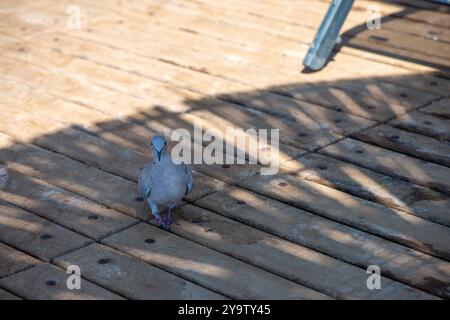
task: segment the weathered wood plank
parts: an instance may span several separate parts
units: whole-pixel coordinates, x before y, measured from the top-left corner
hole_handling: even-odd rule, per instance
[[[440,296],[449,296],[448,286],[450,274],[450,267],[449,263],[356,229],[319,216],[283,203],[257,194],[245,189],[233,187],[198,200],[196,204],[235,220],[241,221],[253,227],[270,233],[346,262],[365,268],[373,264],[380,266],[382,274],[385,274],[394,279]],[[264,192],[259,187],[257,192]],[[251,187],[255,189],[255,183]],[[440,286],[435,286],[438,282]]]
[[[0,199],[0,239],[1,241],[42,260],[48,261],[59,255],[63,254],[86,245],[94,241],[87,238],[28,212],[12,205]]]
[[[0,191],[0,198],[39,215],[44,218],[59,224],[95,240],[99,239],[137,223],[136,219],[106,207],[68,191],[50,184],[46,182],[11,170],[9,173],[9,182],[3,191]]]
[[[390,90],[386,90],[386,86],[384,86],[378,90],[372,90],[371,94],[372,98],[367,96],[363,98],[353,100],[353,104],[344,104],[344,106],[339,105],[334,108],[345,110],[347,109],[346,105],[354,105],[357,100],[361,102],[363,100],[371,103],[368,107],[372,109],[374,105],[373,96],[378,96],[384,99],[388,96],[390,97],[388,100],[390,105],[386,105],[383,103],[374,103],[378,105],[376,109],[372,110],[372,114],[377,114],[377,110],[382,109],[387,109],[387,113],[392,113],[391,108],[395,110],[395,114],[399,114],[404,113],[404,107],[399,106],[393,103],[398,103],[402,104],[403,101],[409,105],[409,103],[416,104],[420,103],[421,100],[425,100],[429,99],[426,94],[418,95],[411,91],[406,88],[401,89],[399,88],[393,87],[393,90],[396,91],[395,96],[392,97],[388,94]],[[356,83],[358,82],[353,82],[353,84],[345,83],[343,87],[348,88],[353,88],[353,95],[360,95],[358,94],[365,91],[359,89]],[[371,117],[371,113],[367,112],[366,108],[364,104],[363,104],[356,110],[356,114],[368,117]],[[202,64],[207,56],[203,57],[199,60],[198,55],[194,55],[190,54],[188,58],[184,63],[192,64],[193,60],[198,60],[201,62]],[[167,55],[180,52],[186,52],[186,50],[173,50],[173,48],[167,48],[162,55],[167,59]],[[227,76],[230,74],[230,70],[233,71],[239,71],[239,79],[243,78],[242,77],[242,63],[240,68],[229,68],[221,74],[226,74]],[[258,79],[263,78],[268,72],[258,72]],[[280,92],[288,90],[282,87],[280,88],[275,88]],[[127,64],[133,60],[127,59],[121,65]],[[319,97],[322,95],[305,95],[308,97]],[[269,76],[268,80],[273,82],[273,76]],[[208,87],[212,88],[217,86],[217,81],[214,81],[215,85]],[[219,61],[219,63],[214,63],[219,66],[225,65]],[[255,74],[255,72],[244,72],[244,74]],[[155,49],[153,48],[149,51],[155,54]],[[207,66],[215,65],[211,61]],[[345,96],[344,92],[340,92],[340,96]],[[383,94],[380,95],[379,91],[383,90]],[[105,56],[105,55],[102,53],[103,61]],[[107,53],[106,58],[112,55],[108,54]],[[294,78],[298,78],[297,72]],[[195,67],[198,69],[202,69],[202,67]],[[339,102],[339,99],[335,99],[335,101]],[[385,116],[381,115],[383,118],[385,120]],[[398,99],[403,100],[397,102]],[[67,48],[67,45],[62,47]],[[339,86],[339,83],[334,84]],[[405,92],[400,92],[398,91],[407,91]],[[277,70],[277,74],[280,72]],[[312,77],[309,74],[308,77]],[[204,80],[203,83],[207,83]],[[156,54],[158,51],[156,49]],[[189,84],[192,80],[188,82]],[[288,112],[284,114],[289,114]],[[398,96],[401,95],[401,98]],[[270,110],[270,108],[266,110]],[[40,43],[41,41],[37,42]],[[336,89],[333,90],[337,91]]]
[[[0,133],[0,158],[12,170],[50,182],[55,185],[139,219],[146,220],[150,217],[150,213],[146,207],[134,201],[137,190],[137,183],[92,167],[82,163],[34,145],[14,141],[11,136]],[[210,193],[217,189],[224,187],[224,183],[216,179],[195,174],[196,188],[187,198],[192,200]],[[50,163],[52,171],[48,170]],[[17,154],[22,155],[17,158]]]
[[[370,129],[358,132],[352,135],[353,138],[401,153],[409,155],[428,161],[445,166],[450,166],[450,143],[443,142],[418,134],[394,128],[388,125],[380,125]]]
[[[133,150],[127,152],[123,152],[123,147],[84,132],[77,129],[72,126],[68,127],[65,124],[56,122],[44,117],[38,117],[18,109],[7,107],[0,111],[4,117],[10,120],[2,126],[2,131],[24,141],[33,141],[33,143],[69,156],[82,162],[90,166],[115,172],[117,174],[130,180],[137,181],[137,176],[140,166],[149,161],[149,157],[140,152]],[[195,198],[209,192],[208,191],[214,180],[209,181],[201,174],[195,173],[197,183],[196,188],[189,197]],[[106,123],[105,127],[112,133],[114,133],[114,127],[109,127]],[[146,137],[145,145],[147,145],[150,136]],[[53,132],[48,134],[49,130]],[[216,185],[221,183],[217,181]]]
[[[203,82],[203,87],[207,84],[207,88],[201,88],[205,92],[231,86],[218,84],[224,82],[223,77],[232,78],[238,83],[243,81],[247,84],[254,86],[265,86],[265,90],[282,94],[328,107],[337,110],[344,110],[356,115],[371,119],[378,119],[385,120],[394,115],[404,113],[413,107],[419,107],[433,100],[434,96],[422,92],[419,94],[411,89],[394,86],[380,82],[372,81],[372,87],[379,88],[361,96],[368,90],[360,81],[347,81],[325,82],[314,84],[306,82],[298,82],[299,80],[312,81],[313,77],[309,75],[299,75],[298,72],[293,73],[292,68],[288,69],[292,77],[284,76],[279,80],[281,68],[286,68],[285,64],[281,67],[271,71],[266,68],[257,70],[250,69],[247,63],[229,61],[225,62],[216,58],[212,59],[205,53],[193,52],[186,55],[187,50],[173,50],[169,45],[162,49],[159,42],[157,47],[147,45],[153,56],[160,55],[178,65],[218,75],[220,79],[211,78],[214,84]],[[322,112],[322,114],[328,112],[317,106],[275,95],[268,92],[260,93],[255,90],[255,97],[239,94],[229,94],[217,97],[263,110],[271,114],[277,114],[286,118],[295,119],[301,117],[296,115],[300,112],[312,114]],[[278,108],[274,109],[258,102],[262,100],[259,95],[277,102]],[[97,56],[106,56],[97,50],[89,50],[89,58],[98,60]],[[135,61],[136,57],[124,61],[119,65],[123,68],[129,68],[130,61]],[[352,101],[342,101],[342,97],[350,96],[350,92],[354,96]],[[199,87],[192,87],[192,80],[186,83],[177,84],[189,86],[197,91]],[[343,73],[336,70],[332,70],[330,77]],[[292,84],[273,86],[273,83],[286,83],[291,80]],[[330,85],[344,88],[349,91],[330,87]],[[242,85],[236,87],[233,91],[241,91],[238,87],[246,88]],[[313,94],[320,89],[325,98],[320,94]],[[321,74],[322,79],[330,79],[325,75]],[[248,74],[258,78],[248,79]],[[333,117],[333,112],[329,111],[329,117]],[[117,60],[110,63],[117,64]],[[106,55],[111,58],[111,53]],[[277,59],[271,59],[279,63]],[[206,68],[204,62],[208,62]],[[252,89],[248,85],[246,89]],[[266,61],[266,66],[270,61]]]
[[[188,114],[182,114],[173,112],[172,108],[162,108],[158,103],[150,108],[148,107],[144,110],[136,109],[140,113],[128,114],[130,121],[137,122],[144,124],[154,131],[165,132],[169,132],[176,128],[185,128],[190,129],[196,123],[202,122],[204,119]],[[267,127],[267,121],[278,121],[279,128],[286,132],[291,132],[296,125],[292,122],[288,124],[273,117],[269,117],[265,114],[259,114],[256,118],[254,112],[248,111],[244,108],[215,99],[208,99],[204,101],[201,99],[197,100],[191,100],[192,108],[203,109],[212,109],[216,112],[226,113],[229,109],[236,109],[232,113],[244,113],[250,114],[253,121],[252,126],[262,127]],[[102,111],[111,112],[109,103],[114,102],[119,110],[124,110],[123,105],[128,105],[128,99],[122,100],[115,97],[113,99],[105,101],[104,98],[99,98],[103,103]],[[286,157],[295,158],[304,153],[301,149],[282,144],[280,148]],[[332,135],[315,123],[310,120],[304,120],[305,124],[312,126],[311,130],[314,130],[316,135]],[[98,123],[97,127],[114,131],[110,128],[116,124],[115,122]],[[27,109],[35,114],[41,114],[41,112],[36,112],[32,105],[18,105],[18,107]],[[45,73],[32,67],[27,69],[29,74],[33,71],[37,72],[37,77],[44,77]],[[11,61],[10,65],[14,65],[18,68],[23,68],[24,65],[17,62]],[[186,110],[186,104],[181,103],[180,107],[174,107],[179,111]],[[129,129],[121,132],[126,133],[122,141],[130,136]],[[135,131],[144,133],[146,131],[138,125]],[[227,123],[226,127],[237,127],[236,123]],[[76,88],[81,84],[72,84],[70,81],[68,86]],[[89,103],[97,107],[101,102],[98,103],[91,100]],[[364,126],[364,122],[359,121],[357,127]],[[119,112],[118,114],[114,111],[113,116],[124,116]],[[158,93],[160,83],[153,89]],[[345,127],[344,121],[339,125],[335,127]],[[28,80],[24,79],[32,85],[35,80]],[[358,119],[351,119],[348,121],[352,121],[358,122]],[[97,134],[101,134],[98,130],[92,130]],[[19,81],[23,77],[19,77],[15,80]],[[292,137],[285,140],[292,141]],[[11,102],[12,104],[17,105],[17,102]],[[213,126],[212,129],[217,129],[217,126]],[[10,75],[17,77],[16,73]],[[107,140],[113,140],[109,136]],[[310,144],[304,143],[305,147]],[[222,126],[224,132],[226,128]],[[87,98],[91,95],[86,94]],[[222,111],[225,107],[228,109]],[[179,105],[174,102],[175,106]],[[115,133],[118,131],[114,128]],[[205,129],[207,129],[205,121]],[[91,123],[91,127],[95,126]],[[335,131],[342,131],[337,129]]]
[[[431,298],[431,297],[404,285],[385,279],[383,292],[376,292],[368,290],[365,284],[367,280],[367,275],[364,269],[355,267],[282,239],[192,205],[186,205],[178,209],[171,231],[184,237],[274,273],[334,297],[342,299],[388,299],[392,294],[392,297]]]
[[[393,117],[394,112],[388,112],[388,115],[381,113],[379,117],[371,117],[364,113],[364,110],[369,110],[370,105],[361,101],[356,101],[352,104],[337,103],[329,96],[340,95],[350,95],[341,90],[328,88],[307,90],[301,88],[297,91],[296,86],[283,85],[268,90],[281,92],[291,97],[298,98],[301,100],[292,99],[286,96],[273,94],[269,92],[259,90],[246,92],[228,93],[219,95],[218,98],[228,101],[235,102],[282,118],[300,123],[304,122],[304,118],[314,119],[317,124],[328,122],[328,128],[334,132],[345,135],[360,129],[368,127],[374,124],[373,120],[386,120],[389,116]],[[320,92],[329,99],[310,99],[311,95],[315,97],[320,96]],[[404,107],[398,107],[396,111],[400,114],[406,111]],[[351,115],[341,111],[350,111],[358,116]],[[380,101],[372,102],[377,105],[382,105]],[[320,107],[320,105],[326,106],[333,110]],[[309,93],[319,91],[318,95]],[[310,101],[318,104],[313,104],[305,101]],[[364,115],[366,119],[361,119]]]
[[[186,5],[186,1],[175,1],[163,7],[172,10],[183,10],[183,13],[187,11],[191,14],[195,14],[209,17],[211,16],[218,20],[231,24],[254,29],[276,36],[282,36],[288,39],[298,39],[300,34],[303,41],[308,40],[312,40],[322,18],[327,10],[327,6],[322,6],[322,11],[320,10],[321,4],[316,2],[305,3],[305,1],[299,2],[303,4],[299,9],[295,4],[284,6],[271,4],[271,5],[253,9],[253,5],[249,3],[240,8],[229,3],[228,7],[224,10],[218,11],[217,5],[203,1],[200,3],[195,1],[195,5]],[[418,37],[410,32],[406,33],[402,33],[396,28],[394,33],[392,28],[384,27],[390,23],[384,20],[382,30],[376,30],[376,36],[382,37],[386,40],[382,43],[385,51],[390,52],[395,48],[399,48],[411,51],[411,56],[422,54],[420,58],[429,57],[423,61],[433,60],[445,62],[446,42],[442,43],[434,38],[428,37]],[[367,15],[360,14],[355,20],[354,15],[360,13],[353,8],[343,28],[342,32],[345,36],[352,37],[351,41],[366,42],[371,40],[372,33],[366,26]],[[284,20],[286,16],[292,16],[291,21],[286,21],[283,28],[276,28],[274,16]],[[265,19],[256,24],[249,21],[257,15],[259,17],[264,16],[272,19]],[[427,43],[420,50],[410,45],[419,41]],[[274,13],[281,9],[282,13],[278,14]],[[436,50],[441,53],[435,53]],[[415,24],[411,22],[408,24]]]
[[[445,96],[450,90],[450,81],[444,78],[435,77],[432,72],[419,72],[402,68],[391,64],[387,64],[373,60],[368,57],[365,61],[354,56],[341,54],[337,54],[327,67],[346,68],[350,65],[352,66],[352,71],[359,75],[362,82],[367,84],[367,89],[370,93],[378,91],[380,84],[376,83],[375,85],[371,84],[371,79],[376,78],[395,85],[405,86],[419,90],[421,90],[417,93],[428,92],[436,95]],[[400,97],[401,101],[404,102],[406,98]],[[397,90],[397,94],[402,91]]]
[[[345,44],[355,44],[365,46],[369,44],[374,46],[372,49],[384,50],[388,54],[396,53],[407,54],[407,58],[419,59],[427,62],[431,62],[442,65],[444,67],[448,67],[449,65],[447,61],[450,54],[450,50],[447,43],[438,42],[431,39],[426,39],[404,34],[400,36],[392,31],[381,28],[375,32],[356,30],[347,32],[344,36],[348,36],[348,42]],[[418,40],[422,44],[419,46],[415,45]]]
[[[196,70],[203,70],[208,73],[217,73],[227,78],[232,77],[240,82],[244,81],[248,84],[252,84],[261,86],[267,84],[271,85],[275,82],[283,82],[305,80],[304,87],[308,88],[308,81],[314,79],[313,75],[301,75],[293,66],[297,66],[298,60],[294,61],[288,57],[283,57],[282,62],[280,58],[275,59],[264,53],[253,52],[246,63],[242,63],[242,56],[249,56],[249,52],[243,51],[234,52],[238,62],[231,59],[232,55],[229,55],[229,59],[221,60],[211,56],[204,48],[209,46],[201,45],[197,42],[205,40],[197,36],[196,41],[189,43],[195,46],[196,50],[195,54],[190,50],[175,50],[166,44],[166,50],[161,51],[162,46],[160,42],[143,42],[137,45],[130,43],[128,47],[138,47],[142,48],[141,52],[151,52],[152,57],[159,55],[181,66],[191,66]],[[425,94],[420,95],[404,87],[393,87],[388,91],[382,82],[374,80],[374,84],[381,85],[382,94],[378,91],[372,91],[370,99],[368,95],[362,95],[360,102],[373,100],[379,98],[384,100],[391,105],[396,104],[416,105],[421,103],[421,101],[427,101],[430,97]],[[179,45],[184,36],[181,31],[168,28],[164,32],[168,32],[174,36],[164,37],[164,42],[168,40],[175,44]],[[354,96],[359,96],[366,91],[358,90],[358,82],[345,83],[342,87],[338,81],[332,85],[353,91]],[[343,70],[335,69],[331,72],[323,71],[327,74],[323,79],[332,79],[338,76],[348,75],[352,70],[347,67]],[[102,37],[95,37],[99,41],[104,41],[105,39],[112,38],[113,33],[102,30]],[[213,46],[219,51],[218,54],[222,54],[223,47],[229,45],[222,42],[218,42]],[[257,67],[263,67],[259,71],[250,68],[256,63],[254,62],[259,62]],[[295,39],[298,40],[298,34],[295,32]],[[216,40],[208,39],[209,43]],[[160,24],[156,28],[163,28]],[[92,38],[93,34],[86,34]],[[206,66],[205,62],[205,58],[208,63]],[[172,41],[180,39],[180,41]]]
[[[326,299],[326,296],[315,291],[289,281],[225,255],[189,241],[144,223],[142,223],[103,239],[102,243],[178,275],[186,279],[229,297],[238,299]]]
[[[242,64],[240,69],[233,68],[229,68],[226,73],[222,71],[222,74],[226,74],[228,76],[234,71],[239,71],[240,76],[237,78],[242,79],[242,71],[241,69],[246,66]],[[185,59],[184,65],[186,65],[186,63],[191,64],[196,60],[196,55],[188,55],[188,60]],[[268,76],[267,71],[262,73],[260,72],[256,72],[258,73],[258,77],[250,82],[248,83],[250,84],[253,82],[258,81],[255,79],[260,79]],[[164,54],[165,58],[164,59],[170,58],[166,55],[173,55],[174,51],[166,50]],[[280,74],[278,70],[278,73],[273,73],[273,75],[270,74],[268,78],[266,79],[273,81],[273,77]],[[176,50],[176,52],[175,53],[182,52],[183,56],[190,51],[182,50]],[[256,73],[254,72],[244,72],[244,77],[246,77],[246,75],[252,75]],[[209,68],[214,65],[213,60],[212,62],[210,58],[208,64]],[[357,89],[358,88],[356,88],[352,91],[357,95],[361,92],[355,89]],[[201,66],[194,67],[196,66],[194,66],[192,67],[198,69],[196,70],[205,69]],[[154,52],[155,48],[149,51],[154,55],[157,54]],[[384,94],[384,98],[385,98],[389,90],[385,90]],[[224,66],[224,64],[222,63],[217,64],[217,61],[215,64],[219,66]],[[412,92],[411,94],[411,98],[413,98],[414,94]],[[421,95],[424,99],[427,95]],[[402,98],[403,101],[407,99],[407,98]],[[292,70],[292,67],[291,69],[287,68],[287,70]],[[298,74],[294,75],[298,78]],[[411,99],[410,101],[416,101],[413,99]],[[391,104],[394,102],[390,100]],[[90,36],[93,33],[89,33]],[[379,93],[375,93],[376,96]],[[264,64],[267,65],[267,62]],[[137,30],[133,30],[134,32]],[[406,88],[403,90],[407,90]],[[348,84],[347,87],[349,87]],[[159,25],[158,28],[160,27]],[[153,41],[152,44],[154,43]],[[159,41],[158,44],[159,46]],[[398,96],[398,91],[397,94]]]
[[[132,149],[142,152],[144,146],[148,145],[149,138],[154,135],[163,132],[170,136],[171,128],[184,127],[194,136],[191,126],[197,122],[203,122],[203,119],[190,116],[175,121],[180,115],[174,114],[168,110],[162,110],[155,105],[154,112],[150,112],[149,108],[141,110],[130,107],[120,109],[135,110],[136,114],[129,112],[125,118],[122,112],[111,107],[108,111],[107,104],[99,111],[83,105],[65,101],[27,86],[21,85],[9,80],[0,81],[0,88],[5,88],[5,94],[0,91],[0,96],[4,102],[11,106],[24,110],[40,117],[44,117],[71,126],[82,131],[86,131],[105,140],[128,149]],[[304,154],[304,150],[280,143],[281,161],[297,158]],[[158,124],[158,119],[173,118],[167,125]],[[125,100],[121,103],[128,105],[130,101]],[[45,108],[36,107],[44,104]],[[155,131],[151,128],[161,131]],[[121,119],[117,119],[119,115]],[[113,114],[103,113],[108,112]]]
[[[278,2],[265,0],[255,3],[250,0],[245,0],[245,5],[239,7],[268,18],[272,17],[268,13],[274,10],[274,15],[278,20],[297,24],[314,21],[316,23],[320,23],[322,17],[328,8],[330,1],[303,0],[294,2],[289,0],[283,0]],[[360,24],[365,22],[367,18],[367,8],[372,5],[376,5],[380,9],[383,16],[388,15],[397,15],[399,20],[408,26],[412,24],[411,21],[415,22],[420,21],[428,26],[434,26],[432,17],[436,20],[437,16],[431,17],[425,13],[429,11],[421,10],[416,10],[418,11],[414,19],[409,19],[407,13],[411,13],[413,8],[420,8],[433,9],[437,12],[445,12],[446,7],[429,1],[417,1],[412,2],[403,0],[395,1],[390,0],[386,1],[360,0],[353,5],[351,13],[348,17],[348,21]],[[300,21],[296,16],[297,11],[301,11],[315,14],[315,16],[309,15],[310,19]],[[221,4],[229,4],[233,1],[222,1]],[[438,17],[443,18],[442,13],[438,13]],[[403,14],[401,14],[404,9],[409,9]],[[400,32],[406,32],[407,30],[400,29]],[[418,29],[417,34],[421,35]],[[438,6],[440,10],[437,10]]]
[[[409,70],[367,59],[363,59],[351,55],[339,54],[326,68],[315,74],[307,74],[299,73],[298,59],[287,56],[280,56],[266,52],[256,51],[251,48],[242,48],[236,44],[224,42],[217,39],[204,37],[194,33],[189,33],[163,25],[153,25],[152,30],[157,34],[162,32],[168,36],[164,37],[164,42],[144,41],[138,44],[122,39],[121,43],[128,45],[120,47],[121,51],[134,52],[143,57],[158,58],[158,51],[165,61],[169,56],[174,63],[179,60],[180,55],[186,58],[184,62],[179,62],[179,66],[191,66],[196,61],[208,62],[192,68],[209,73],[215,73],[211,69],[211,65],[229,66],[226,73],[221,75],[227,77],[236,73],[238,81],[242,81],[244,75],[239,71],[246,66],[256,66],[260,69],[250,73],[258,76],[255,83],[262,85],[261,80],[270,81],[267,86],[272,86],[275,79],[283,79],[282,83],[298,83],[301,89],[311,84],[330,85],[344,88],[352,91],[356,97],[365,92],[357,89],[361,80],[370,88],[370,97],[388,101],[390,105],[416,104],[426,98],[423,91],[439,94],[443,94],[448,91],[450,84],[448,80],[436,77],[429,74],[419,74]],[[109,32],[104,28],[100,28],[95,34],[87,32],[81,33],[82,39],[111,47],[105,40],[114,37],[114,33]],[[52,36],[47,34],[42,37],[41,42],[49,42]],[[395,83],[395,87],[385,86],[386,81]],[[422,90],[422,92],[411,92],[408,87]],[[360,79],[361,74],[368,74],[371,78]],[[214,58],[210,54],[210,47],[215,48]],[[142,32],[141,37],[149,37],[148,32]],[[190,47],[183,47],[183,43],[188,43]],[[354,67],[348,69],[348,62]],[[375,89],[381,86],[383,91]],[[369,95],[362,95],[367,99]],[[134,22],[130,21],[126,24]],[[417,103],[415,99],[419,99]]]
[[[140,219],[149,219],[149,213],[141,206],[137,205],[132,196],[128,197],[122,196],[125,194],[135,194],[137,187],[135,183],[115,175],[112,175],[79,162],[73,161],[68,158],[33,145],[21,143],[13,140],[12,137],[0,133],[0,159],[7,164],[9,169],[46,181],[50,181],[55,185],[130,215]],[[20,154],[20,158],[16,156]]]
[[[415,107],[420,107],[432,100],[424,98],[424,104],[420,100],[416,100],[416,106],[402,104],[393,104],[380,100],[375,99],[367,95],[366,96],[356,95],[350,91],[345,91],[338,88],[326,87],[318,85],[312,89],[304,89],[300,88],[298,91],[294,84],[293,86],[287,86],[275,89],[301,100],[313,102],[336,110],[342,112],[348,112],[371,120],[380,121],[384,121],[403,114]],[[338,83],[337,86],[342,87],[353,87],[355,91],[358,87],[361,92],[367,90],[372,86],[363,82],[358,86],[353,82],[347,81],[342,83]],[[377,88],[373,91],[382,91],[383,87],[375,83],[372,87]],[[402,95],[407,93],[398,93]]]
[[[335,144],[320,150],[319,153],[337,158],[370,169],[420,185],[431,188],[450,195],[450,173],[449,168],[429,162],[375,146],[349,138],[347,138]]]
[[[439,117],[441,117],[449,119],[450,117],[450,98],[446,98],[438,101],[430,105],[420,109],[419,111],[425,113]]]
[[[450,259],[450,248],[448,244],[450,240],[450,229],[439,224],[434,223],[409,214],[386,207],[376,203],[361,199],[323,185],[308,181],[300,177],[284,174],[279,175],[250,177],[237,183],[251,190],[268,195],[325,217],[374,234],[420,251],[446,259]]]
[[[178,277],[163,271],[138,259],[129,256],[102,245],[94,244],[55,259],[55,264],[65,269],[71,265],[76,265],[80,267],[84,278],[105,288],[118,293],[125,297],[132,299],[163,299],[167,300],[178,299],[224,299],[224,297]]]
[[[253,108],[274,114],[273,104],[279,105],[281,111],[274,112],[278,115],[281,115],[295,121],[282,121],[274,116],[269,116],[265,113],[258,113],[240,106],[216,99],[212,97],[207,99],[203,98],[185,101],[184,104],[195,110],[190,116],[185,114],[178,116],[188,123],[195,121],[195,117],[205,117],[205,113],[209,114],[218,114],[222,117],[229,117],[235,127],[237,122],[229,113],[249,114],[251,119],[247,127],[266,128],[270,122],[282,131],[280,138],[281,142],[297,147],[309,150],[317,149],[317,145],[315,146],[298,139],[296,134],[291,134],[299,121],[304,126],[309,127],[311,132],[320,137],[333,134],[339,137],[370,126],[373,122],[354,116],[299,102],[292,99],[271,93],[255,91],[249,94],[237,94],[221,96],[222,100],[237,102]],[[81,60],[71,62],[71,68],[66,64],[64,70],[68,72],[78,73],[81,78],[99,83],[107,81],[109,85],[114,84],[115,90],[122,90],[126,85],[131,91],[136,90],[136,86],[142,86],[147,80],[135,75],[128,74],[87,61]],[[328,119],[334,120],[327,128],[320,124]],[[210,79],[205,79],[203,83],[208,83]],[[132,80],[137,85],[129,85]],[[177,114],[171,113],[172,118]],[[112,79],[123,79],[118,81]]]
[[[20,298],[0,288],[0,300],[21,300]]]
[[[7,245],[0,243],[0,278],[19,272],[39,264],[42,262],[30,256]]]
[[[67,279],[69,275],[64,270],[50,264],[43,264],[0,280],[0,285],[12,292],[26,299],[37,300],[101,300],[122,300],[123,298],[104,289],[95,285],[88,281],[83,279],[81,281],[81,289],[77,290],[69,290],[66,285]]]
[[[143,11],[149,11],[151,15],[155,14],[150,10],[141,10],[138,12],[134,12],[131,19],[129,15],[125,15],[127,23],[123,23],[124,15],[116,15],[117,8],[107,10],[102,14],[98,14],[94,11],[101,8],[98,7],[92,8],[93,3],[89,3],[90,10],[85,12],[87,20],[91,25],[94,20],[102,19],[108,19],[113,15],[113,19],[109,22],[109,25],[114,25],[115,30],[119,30],[120,27],[126,26],[131,22],[143,20],[145,24],[148,24],[148,16],[143,15]],[[377,61],[381,61],[395,65],[399,65],[415,70],[431,70],[429,68],[408,62],[394,59],[389,57],[382,56],[368,52],[363,52],[350,48],[343,47],[343,54],[355,55],[356,60],[360,56],[366,59],[366,63],[370,63],[372,60]],[[52,10],[60,14],[65,11],[67,4],[62,3],[55,4],[50,9],[46,4],[39,6],[39,10]],[[121,12],[130,11],[126,9],[131,5],[128,2],[126,6],[121,7]],[[25,22],[16,19],[14,22],[15,25],[23,24]],[[87,28],[87,33],[92,33],[93,28]],[[174,27],[173,25],[174,19],[171,19],[171,24],[167,25],[170,27]],[[160,15],[160,5],[157,5],[157,11]],[[317,25],[314,25],[313,29],[316,29]],[[148,34],[149,30],[147,27],[146,31]],[[183,14],[182,11],[177,14]],[[32,9],[36,11],[36,7]],[[143,17],[139,17],[141,13]],[[344,65],[347,70],[347,65]],[[264,22],[259,24],[266,24]],[[192,44],[194,43],[190,42],[188,43]],[[310,19],[311,15],[308,16]]]
[[[413,112],[393,120],[389,123],[393,126],[403,129],[419,133],[433,137],[441,141],[450,141],[450,119],[435,116],[419,112]]]
[[[306,44],[301,45],[293,40],[258,32],[258,37],[253,36],[255,29],[235,24],[240,20],[235,20],[233,24],[225,23],[214,17],[209,14],[200,14],[199,10],[193,11],[186,10],[186,8],[177,8],[173,7],[169,4],[158,8],[157,14],[152,15],[153,20],[163,24],[169,21],[177,23],[183,26],[189,25],[189,29],[208,36],[215,37],[229,41],[238,43],[244,46],[256,46],[259,50],[275,52],[299,57],[304,56]],[[130,12],[127,15],[136,17],[142,15],[142,11],[134,10],[128,6],[123,9]],[[446,60],[433,57],[427,57],[419,56],[425,61],[434,60],[437,64],[446,62]],[[313,39],[314,30],[305,28],[301,30],[309,32],[308,39]],[[388,52],[410,52],[406,50],[390,47]],[[404,37],[410,37],[413,43],[417,37],[406,35],[401,35]],[[343,47],[342,51],[347,53],[347,48]],[[419,57],[413,50],[412,55]],[[303,10],[298,11],[301,15]],[[273,38],[278,38],[276,42]],[[233,32],[234,36],[229,35]],[[173,19],[175,15],[177,19]]]
[[[326,157],[318,154],[310,154],[301,158],[285,163],[283,169],[289,172],[293,172],[306,179],[318,183],[323,184],[368,200],[377,202],[390,207],[404,211],[434,222],[450,227],[450,217],[447,212],[450,212],[450,196],[389,176],[384,175],[347,162],[340,161],[330,157]]]
[[[13,80],[2,78],[0,81],[0,93],[1,101],[10,106],[24,110],[40,117],[44,117],[77,129],[87,131],[92,134],[100,137],[115,144],[140,151],[142,151],[142,146],[147,144],[149,137],[157,133],[149,127],[138,123],[136,117],[137,114],[147,111],[149,111],[146,102],[130,96],[126,101],[116,95],[112,99],[104,101],[100,100],[94,106],[90,106],[83,103],[77,103],[70,101],[64,100],[64,97],[59,98],[35,87],[17,82],[19,79]],[[42,72],[30,67],[33,71],[31,74]],[[13,64],[20,68],[20,64],[15,63]],[[122,108],[125,103],[127,108]],[[37,106],[46,106],[44,108]]]
[[[23,141],[32,141],[32,143],[53,151],[66,155],[73,159],[76,159],[92,167],[111,172],[132,181],[137,182],[137,177],[141,166],[150,161],[150,157],[141,152],[133,150],[128,150],[124,151],[123,147],[76,129],[69,127],[68,128],[63,124],[55,122],[43,117],[39,117],[17,109],[7,108],[0,111],[1,115],[10,120],[3,126],[1,130]],[[194,177],[196,182],[193,192],[186,198],[193,199],[210,192],[209,188],[205,189],[204,187],[211,184],[214,180],[207,182],[208,178],[201,174],[195,173]],[[252,175],[260,169],[255,166],[248,165],[244,167],[240,166],[226,172],[228,181],[233,181],[233,179],[241,179],[246,176]],[[205,167],[205,171],[211,172],[211,168],[204,164],[200,166],[195,167],[200,170]],[[47,134],[50,129],[53,133]],[[114,128],[110,128],[113,133]],[[148,140],[145,145],[148,145]]]
[[[342,137],[341,133],[336,133],[332,131],[332,125],[321,124],[310,117],[304,116],[302,120],[298,122],[293,122],[275,117],[269,116],[260,112],[246,109],[245,108],[239,109],[235,107],[224,104],[223,106],[216,108],[192,111],[191,114],[196,117],[204,120],[204,126],[213,129],[218,128],[223,130],[225,128],[241,128],[246,129],[250,128],[259,129],[271,129],[275,128],[280,130],[280,142],[309,151],[313,151],[332,143]]]

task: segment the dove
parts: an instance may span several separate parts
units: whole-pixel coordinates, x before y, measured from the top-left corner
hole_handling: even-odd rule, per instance
[[[141,167],[139,178],[139,195],[135,200],[141,202],[146,200],[154,217],[158,225],[169,229],[172,222],[172,210],[183,197],[185,194],[189,194],[192,190],[193,184],[193,179],[191,170],[185,163],[175,164],[172,159],[170,153],[167,152],[167,145],[164,136],[158,135],[153,137],[150,145],[153,156],[153,160]],[[165,208],[167,211],[167,216],[165,221],[160,217],[159,208]]]

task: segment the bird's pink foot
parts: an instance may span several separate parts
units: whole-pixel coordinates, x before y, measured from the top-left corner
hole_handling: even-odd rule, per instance
[[[172,218],[172,209],[170,208],[168,208],[167,212],[167,216],[165,222],[165,227],[169,229],[173,221]]]
[[[165,225],[165,224],[164,222],[160,216],[156,216],[155,219],[156,223],[158,226]]]

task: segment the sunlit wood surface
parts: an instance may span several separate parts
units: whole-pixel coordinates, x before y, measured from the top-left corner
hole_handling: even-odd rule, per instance
[[[314,73],[304,71],[301,62],[331,1],[303,0],[214,1],[206,0],[121,0],[93,1],[1,0],[0,5],[0,299],[449,299],[450,293],[450,8],[427,1],[357,1],[343,28],[343,45],[324,70]],[[135,202],[139,167],[149,160],[149,138],[182,127],[192,132],[194,124],[201,122],[206,129],[222,132],[226,128],[280,128],[280,171],[275,175],[259,175],[261,165],[194,165],[195,188],[176,211],[171,232],[156,227],[145,204]],[[73,264],[81,269],[81,290],[68,290],[66,269]],[[373,264],[381,269],[381,289],[368,290],[366,269]],[[365,22],[376,10],[382,14],[381,29],[369,30]]]

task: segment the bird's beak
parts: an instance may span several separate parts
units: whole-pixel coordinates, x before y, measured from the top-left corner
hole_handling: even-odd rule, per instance
[[[157,152],[158,161],[160,161],[161,156],[161,152]]]

